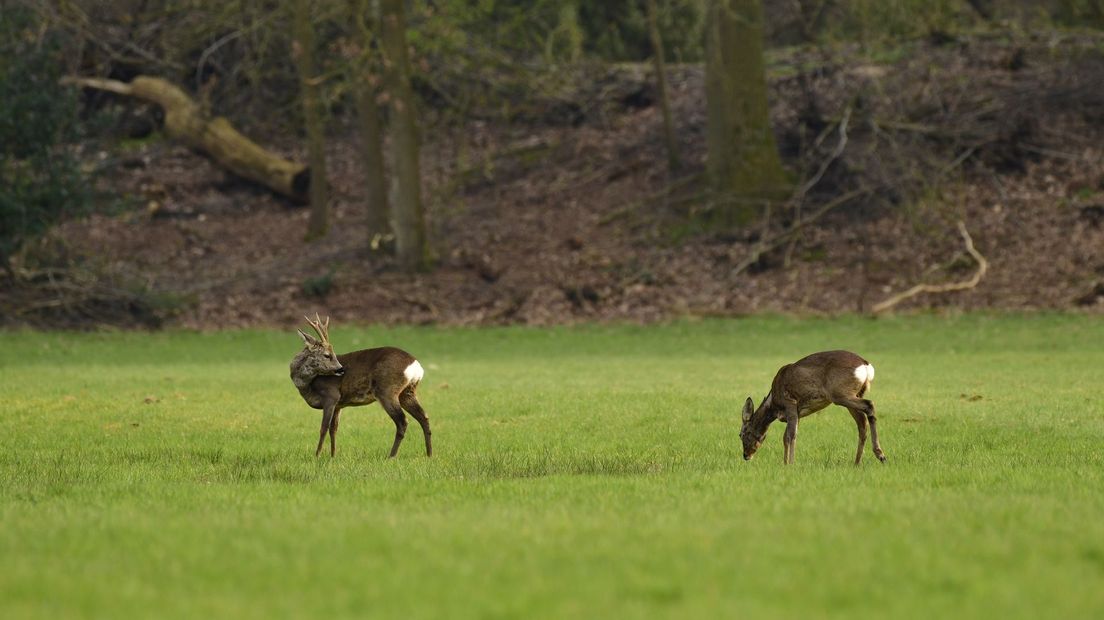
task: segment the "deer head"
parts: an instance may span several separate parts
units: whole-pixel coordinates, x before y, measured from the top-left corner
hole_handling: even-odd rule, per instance
[[[328,334],[329,316],[323,321],[316,313],[316,320],[312,321],[309,317],[304,317],[317,334],[317,338],[306,333],[302,329],[297,330],[304,342],[305,348],[301,355],[301,364],[298,371],[305,376],[335,375],[340,376],[345,373],[345,368],[337,358],[330,343]]]
[[[753,424],[752,419],[760,420],[762,416],[755,416],[756,411],[752,398],[748,397],[744,404],[742,412],[742,423],[740,435],[743,446],[743,456],[745,460],[750,460],[754,455],[761,445],[769,428],[769,424]],[[768,395],[758,409],[764,409],[769,406],[770,395]]]

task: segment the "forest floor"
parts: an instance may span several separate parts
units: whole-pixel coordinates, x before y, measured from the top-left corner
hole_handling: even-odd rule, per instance
[[[461,127],[426,123],[423,162],[435,267],[412,276],[398,271],[389,257],[368,249],[355,133],[338,125],[328,148],[333,191],[333,230],[322,240],[304,243],[307,210],[230,177],[202,156],[163,141],[151,141],[122,153],[100,187],[135,208],[64,224],[49,237],[96,269],[173,302],[168,322],[185,327],[288,325],[316,311],[340,323],[555,324],[595,321],[652,322],[678,316],[723,316],[773,312],[819,315],[869,311],[874,304],[917,283],[967,280],[975,268],[955,225],[963,220],[990,269],[975,288],[962,292],[914,297],[898,309],[1104,310],[1104,98],[1104,57],[1099,41],[1070,37],[918,43],[878,61],[852,50],[810,54],[780,52],[771,59],[772,118],[786,164],[800,184],[826,171],[807,196],[776,212],[769,228],[722,232],[700,224],[699,181],[705,158],[705,109],[701,67],[673,66],[671,90],[684,171],[673,175],[667,169],[660,112],[645,78],[635,90],[597,84],[572,123],[469,123]],[[740,268],[759,243],[848,191],[859,196],[803,226],[790,242]]]

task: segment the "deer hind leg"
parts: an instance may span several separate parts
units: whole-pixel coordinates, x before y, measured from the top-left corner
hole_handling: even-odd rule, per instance
[[[427,457],[432,456],[431,430],[428,417],[418,400],[415,391],[413,387],[409,387],[400,394],[399,398],[401,406],[420,424],[424,437]]]
[[[880,445],[877,432],[875,410],[873,403],[868,400],[863,401],[868,405],[868,413],[866,413],[867,419],[869,423],[873,450],[875,455],[883,464],[887,458]]]
[[[340,408],[335,408],[329,427],[329,432],[331,452],[331,457],[334,457],[336,449],[335,444],[336,433],[337,433],[339,421]]]
[[[876,457],[883,463],[886,461],[886,456],[880,445],[878,437],[874,404],[870,400],[857,397],[849,397],[832,400],[837,404],[845,407],[852,411],[852,416],[856,410],[864,416],[869,424],[873,451]]]
[[[381,398],[377,398],[396,426],[396,432],[393,444],[388,458],[394,458],[397,454],[401,443],[405,435],[408,423],[401,407],[396,398],[392,396]]]
[[[854,408],[847,408],[857,424],[858,432],[858,446],[854,462],[855,466],[860,464],[867,436],[867,419],[864,413]]]

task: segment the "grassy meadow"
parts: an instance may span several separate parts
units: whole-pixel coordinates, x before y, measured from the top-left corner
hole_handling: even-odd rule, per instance
[[[1104,617],[1104,321],[1093,317],[967,315],[951,317],[805,319],[771,318],[614,327],[462,329],[332,327],[338,351],[393,343],[415,353],[427,370],[419,393],[433,423],[435,456],[426,460],[420,431],[413,420],[397,460],[384,460],[395,428],[378,405],[344,410],[335,459],[313,457],[320,414],[304,405],[288,379],[287,363],[300,346],[294,332],[156,333],[0,333],[0,618],[550,617],[1079,618]],[[782,425],[776,423],[754,461],[741,460],[738,411],[746,395],[763,396],[779,365],[825,348],[852,348],[878,369],[872,389],[887,465],[866,454],[860,467],[851,465],[857,432],[847,411],[833,407],[802,421],[794,466],[782,467]]]

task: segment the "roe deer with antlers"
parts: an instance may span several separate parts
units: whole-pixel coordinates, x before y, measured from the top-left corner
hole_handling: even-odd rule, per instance
[[[847,408],[858,426],[858,448],[854,462],[857,466],[861,461],[869,424],[874,454],[882,463],[887,459],[878,440],[874,404],[863,397],[874,377],[874,367],[861,357],[851,352],[838,350],[815,353],[781,368],[774,377],[770,391],[756,410],[750,396],[745,402],[742,414],[741,437],[745,461],[751,459],[760,446],[771,423],[778,419],[787,423],[783,438],[785,464],[794,462],[794,447],[799,419],[820,411],[832,403]]]
[[[292,359],[290,366],[291,379],[308,405],[323,412],[316,457],[320,454],[327,433],[329,433],[331,457],[335,454],[335,440],[340,412],[346,407],[367,405],[378,401],[396,425],[396,434],[389,458],[396,456],[408,426],[403,409],[418,421],[423,431],[427,457],[432,455],[430,423],[427,415],[417,399],[416,389],[424,374],[422,366],[412,355],[398,348],[386,347],[361,350],[335,356],[328,334],[329,318],[324,321],[317,316],[315,321],[305,318],[317,334],[317,338],[298,330],[306,347]]]

